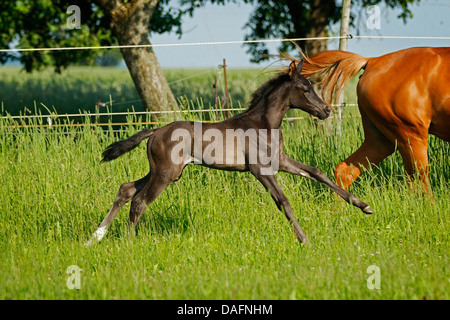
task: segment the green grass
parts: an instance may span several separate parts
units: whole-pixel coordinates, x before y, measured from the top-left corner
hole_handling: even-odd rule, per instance
[[[385,160],[379,167],[365,173],[349,190],[372,207],[376,213],[368,215],[336,198],[330,190],[304,178],[281,173],[277,174],[277,178],[289,200],[300,224],[312,243],[312,248],[299,246],[288,223],[259,182],[248,173],[224,172],[191,165],[185,169],[182,179],[170,186],[147,210],[138,224],[136,237],[130,239],[126,232],[129,204],[120,211],[103,241],[91,248],[84,245],[108,211],[121,183],[139,179],[148,172],[145,143],[114,162],[100,165],[100,156],[105,147],[114,140],[128,136],[141,128],[129,125],[123,134],[84,128],[65,127],[49,129],[45,127],[11,129],[12,119],[0,121],[0,299],[423,299],[450,299],[450,278],[449,263],[450,179],[449,144],[430,137],[430,176],[434,200],[415,192],[408,187],[401,158],[396,154]],[[304,163],[315,166],[332,178],[334,166],[357,149],[363,138],[360,120],[345,118],[341,137],[334,132],[326,134],[310,120],[295,122],[294,126],[283,125],[286,153]],[[71,264],[81,268],[81,290],[67,289],[67,269]],[[375,264],[380,267],[381,290],[367,289],[367,268]]]

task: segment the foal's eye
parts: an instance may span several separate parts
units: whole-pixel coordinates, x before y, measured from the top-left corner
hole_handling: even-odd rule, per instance
[[[308,89],[304,90],[304,93],[309,93],[310,91],[311,90]]]

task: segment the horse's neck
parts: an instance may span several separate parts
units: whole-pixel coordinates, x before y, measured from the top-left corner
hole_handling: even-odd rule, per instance
[[[289,108],[288,104],[283,101],[273,101],[270,103],[266,103],[262,102],[257,106],[245,113],[242,117],[249,119],[253,123],[262,128],[273,129],[279,129],[281,125],[283,118],[285,114]]]
[[[275,106],[269,106],[274,110],[268,110],[265,115],[267,123],[271,129],[279,129],[281,126],[284,116],[289,109],[288,103],[280,102],[281,103]]]

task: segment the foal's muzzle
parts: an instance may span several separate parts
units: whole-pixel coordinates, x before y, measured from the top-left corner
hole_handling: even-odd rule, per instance
[[[329,117],[331,113],[331,110],[329,106],[324,107],[321,111],[317,116],[320,120],[323,120]]]

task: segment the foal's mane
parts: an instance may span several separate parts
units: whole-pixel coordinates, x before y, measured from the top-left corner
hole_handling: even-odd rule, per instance
[[[264,98],[284,83],[290,80],[290,76],[286,73],[279,73],[278,76],[271,79],[262,85],[252,94],[252,98],[251,98],[248,110],[254,109]]]
[[[280,69],[282,70],[278,70],[278,76],[273,78],[262,85],[253,93],[250,102],[249,107],[247,111],[252,109],[256,107],[260,103],[262,99],[291,78],[288,73],[288,70],[284,69]],[[279,53],[278,57],[281,61],[294,62],[299,63],[301,60],[293,58],[283,53]],[[310,62],[309,58],[301,49],[295,42],[291,41],[297,48],[305,61]]]

